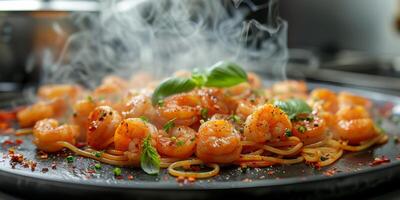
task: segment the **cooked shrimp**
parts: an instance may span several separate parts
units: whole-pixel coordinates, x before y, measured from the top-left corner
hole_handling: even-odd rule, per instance
[[[64,141],[75,145],[75,138],[78,133],[78,127],[73,125],[59,125],[58,121],[54,119],[44,119],[39,121],[35,125],[33,129],[34,140],[33,141],[36,146],[40,149],[47,152],[55,152],[60,150],[64,148],[55,142]]]
[[[328,89],[322,88],[317,88],[319,89],[314,89],[311,93],[309,99],[310,97],[310,101],[309,103],[314,107],[319,107],[318,110],[321,109],[324,111],[330,112],[331,113],[335,113],[338,109],[338,100],[336,94],[332,91]]]
[[[89,122],[89,128],[88,126],[87,136],[88,144],[92,147],[96,149],[103,149],[110,145],[113,141],[114,134],[117,127],[121,121],[122,118],[118,112],[112,108],[108,106],[98,106],[90,113],[88,118]]]
[[[174,121],[175,125],[180,125],[189,126],[199,120],[201,100],[198,96],[192,93],[185,93],[181,94],[175,95],[165,98],[163,105],[159,107],[160,115],[168,120],[176,119]]]
[[[262,87],[263,86],[261,78],[256,74],[252,72],[248,72],[247,74],[248,78],[248,82],[253,89],[257,89]]]
[[[222,114],[228,114],[229,112],[229,108],[225,101],[226,99],[223,90],[219,89],[211,89],[207,88],[209,89],[202,89],[195,91],[195,92],[200,99],[202,108],[207,109],[209,115],[213,115],[217,113]]]
[[[240,142],[240,136],[237,132],[229,122],[225,120],[211,120],[202,124],[199,129],[198,136],[196,151],[196,154],[202,161],[210,163],[230,163],[236,160],[240,157],[242,146]]]
[[[157,149],[161,154],[172,157],[177,158],[182,158],[182,159],[190,157],[194,153],[196,144],[196,132],[192,129],[188,127],[184,126],[179,126],[172,128],[167,134],[164,130],[160,130],[157,139]]]
[[[46,118],[50,118],[54,116],[55,114],[53,107],[53,106],[48,103],[42,102],[38,102],[34,104],[25,108],[17,113],[17,118],[20,126],[23,127],[30,127],[34,125],[38,121]]]
[[[338,99],[340,106],[348,105],[352,106],[359,105],[357,106],[362,106],[368,109],[370,109],[372,106],[372,102],[364,97],[355,95],[348,92],[340,92],[338,95]]]
[[[82,90],[79,86],[75,85],[62,84],[58,85],[49,85],[41,86],[38,91],[38,96],[43,99],[47,100],[51,100],[57,98],[63,98],[76,99]]]
[[[111,85],[115,84],[115,85],[119,86],[119,88],[123,89],[127,89],[128,87],[128,82],[125,80],[119,77],[114,75],[109,75],[111,76],[107,76],[102,80],[102,84],[105,85]]]
[[[255,110],[252,114],[247,117],[245,124],[244,131],[244,135],[247,140],[257,142],[264,142],[272,140],[272,141],[281,140],[286,140],[285,132],[292,130],[292,125],[287,115],[281,110],[277,107],[271,104],[265,104]]]
[[[278,82],[272,85],[272,90],[273,94],[294,94],[292,93],[299,94],[306,94],[306,93],[308,89],[306,83],[303,81],[288,80],[284,81]]]
[[[293,123],[293,127],[292,131],[293,135],[299,138],[305,145],[315,143],[322,140],[326,137],[326,133],[327,127],[325,121],[319,117],[310,115],[311,116],[304,116],[305,118],[304,119],[300,119],[294,122]]]
[[[78,137],[77,138],[78,141],[82,142],[86,142],[86,130],[87,132],[89,126],[88,117],[91,112],[96,108],[96,102],[90,99],[83,99],[85,100],[80,100],[74,103],[73,106],[73,115],[72,120],[73,124],[74,124],[78,125],[80,129],[80,133]]]
[[[336,114],[338,119],[341,120],[349,120],[366,118],[370,118],[370,116],[367,110],[362,106],[344,106],[339,109]]]
[[[128,159],[134,164],[138,164],[140,161],[140,157],[142,150],[143,141],[150,133],[152,138],[152,145],[155,146],[156,144],[154,139],[157,135],[157,131],[156,127],[149,123],[144,121],[139,118],[129,118],[122,121],[118,126],[115,132],[114,141],[115,149],[121,151],[127,151]]]
[[[375,137],[379,134],[372,119],[366,118],[365,119],[343,120],[338,121],[337,125],[335,129],[336,133],[339,135],[340,139],[347,141],[351,144],[358,144],[363,141],[365,141],[371,139]]]
[[[146,116],[146,113],[155,109],[153,107],[151,101],[151,100],[149,96],[143,94],[139,94],[130,98],[125,104],[123,108],[122,114],[124,118],[136,118],[142,116]]]

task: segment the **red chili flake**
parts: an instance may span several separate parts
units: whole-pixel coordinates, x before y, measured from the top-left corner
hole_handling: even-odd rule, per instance
[[[23,143],[23,140],[19,139],[16,139],[15,142],[16,145],[19,145]]]
[[[0,111],[0,120],[3,121],[8,121],[15,120],[16,118],[17,109],[13,109],[15,110],[7,111]]]
[[[176,179],[176,181],[180,183],[184,181],[185,179],[186,178],[182,176],[178,176]]]
[[[196,180],[196,178],[194,177],[188,177],[188,181],[191,182],[195,182]]]
[[[15,143],[11,140],[5,140],[5,142],[4,140],[2,144],[5,145],[12,145]]]
[[[252,182],[254,180],[247,178],[246,178],[241,181],[243,182]]]
[[[271,170],[270,170],[267,172],[268,175],[272,175],[276,172]]]
[[[23,160],[23,155],[19,154],[12,154],[11,156],[11,160],[12,162],[16,162],[21,163]]]
[[[134,179],[133,175],[128,175],[127,179],[129,180],[133,180]]]
[[[119,180],[123,179],[123,176],[121,175],[119,176],[114,177]]]
[[[41,172],[44,173],[48,172],[50,170],[47,168],[42,168]]]
[[[6,122],[0,122],[0,130],[8,129],[10,126],[10,124]]]
[[[35,169],[37,165],[37,163],[33,161],[31,161],[31,163],[30,167],[32,171],[35,171]]]
[[[87,144],[84,142],[78,142],[78,144],[77,142],[75,146],[79,148],[85,147]]]
[[[336,168],[332,168],[334,169],[325,170],[327,171],[323,172],[323,175],[328,176],[333,176],[334,175],[338,172]]]
[[[9,148],[8,150],[8,154],[14,154],[15,152],[14,148]]]
[[[88,173],[92,174],[95,173],[96,173],[96,171],[92,169],[88,169],[87,172]]]
[[[37,153],[39,158],[42,159],[48,159],[48,154],[47,153],[43,151],[40,151]]]
[[[379,165],[385,163],[389,163],[390,161],[390,159],[388,158],[384,155],[380,157],[376,157],[371,163],[369,163],[370,166],[374,166]]]
[[[28,162],[24,162],[22,166],[25,168],[28,168],[29,167],[29,163]]]
[[[57,169],[57,167],[56,163],[52,163],[51,166],[52,169],[55,170]]]

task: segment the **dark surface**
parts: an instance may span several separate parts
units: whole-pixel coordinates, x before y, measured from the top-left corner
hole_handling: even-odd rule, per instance
[[[6,154],[10,145],[2,146],[0,153],[0,186],[3,191],[24,198],[39,197],[45,197],[49,195],[54,195],[61,199],[69,199],[75,197],[89,196],[98,199],[105,199],[114,197],[121,198],[146,198],[181,199],[190,197],[191,199],[220,198],[230,195],[237,196],[267,196],[271,198],[280,198],[284,197],[293,199],[314,198],[336,198],[351,195],[366,195],[370,197],[380,194],[379,190],[386,191],[390,190],[391,183],[399,182],[400,162],[396,159],[400,154],[400,146],[394,142],[392,136],[399,134],[398,127],[389,121],[384,121],[383,126],[391,135],[388,143],[362,152],[346,153],[344,157],[334,164],[326,168],[316,169],[304,164],[285,166],[275,166],[262,169],[240,169],[236,167],[227,167],[223,169],[221,174],[211,179],[199,180],[194,183],[179,184],[164,171],[158,176],[150,176],[137,169],[123,168],[123,174],[122,179],[117,179],[112,172],[113,167],[103,164],[102,170],[93,170],[93,165],[98,162],[88,159],[79,157],[72,163],[67,163],[64,155],[59,156],[53,155],[44,160],[38,158],[36,150],[31,141],[31,136],[18,138],[25,141],[16,148],[16,152],[21,153],[29,160],[34,160],[38,163],[35,172],[18,164],[13,170],[8,158],[1,156]],[[363,91],[353,91],[367,96],[375,101],[377,107],[387,106],[388,101],[394,105],[400,105],[398,97]],[[392,162],[373,167],[369,165],[374,158],[383,155],[387,156]],[[15,140],[15,136],[1,135],[0,141]],[[326,172],[334,168],[338,172],[331,176],[326,176]],[[57,170],[51,169],[51,163],[56,163]],[[49,172],[43,173],[42,168],[48,168]],[[127,175],[133,175],[134,179],[128,180]]]

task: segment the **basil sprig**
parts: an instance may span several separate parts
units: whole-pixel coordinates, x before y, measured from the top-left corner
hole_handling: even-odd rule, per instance
[[[149,134],[144,140],[143,142],[142,151],[140,159],[141,168],[148,174],[158,174],[160,170],[160,157],[156,150],[151,144],[151,135]]]
[[[155,105],[162,101],[165,97],[184,92],[188,92],[198,87],[217,87],[219,88],[230,87],[238,84],[247,81],[247,75],[245,71],[238,65],[234,63],[221,61],[212,66],[209,70],[203,72],[199,71],[193,72],[191,78],[177,77],[170,78],[162,82],[154,91],[152,97],[152,101],[153,105]]]
[[[312,112],[312,110],[310,106],[304,101],[299,99],[290,99],[286,101],[282,101],[278,100],[274,101],[274,105],[278,106],[278,107],[288,115],[289,119],[294,119],[297,115],[302,114],[308,114]]]

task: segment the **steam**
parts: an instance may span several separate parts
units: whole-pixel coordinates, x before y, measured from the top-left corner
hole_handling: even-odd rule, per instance
[[[229,60],[237,63],[249,70],[266,73],[274,77],[283,77],[283,71],[287,55],[286,40],[287,24],[279,18],[276,11],[277,0],[268,0],[263,5],[258,5],[251,1],[241,0],[224,1],[212,0],[139,0],[132,1],[127,0],[123,1],[101,1],[101,9],[99,14],[74,14],[72,18],[79,31],[70,37],[59,59],[55,61],[44,61],[45,65],[43,81],[47,83],[72,82],[80,83],[93,88],[103,76],[115,74],[128,78],[132,74],[141,71],[149,72],[158,78],[168,76],[174,71],[182,69],[205,68],[221,60]],[[247,16],[250,14],[264,12],[265,23],[261,23]]]

